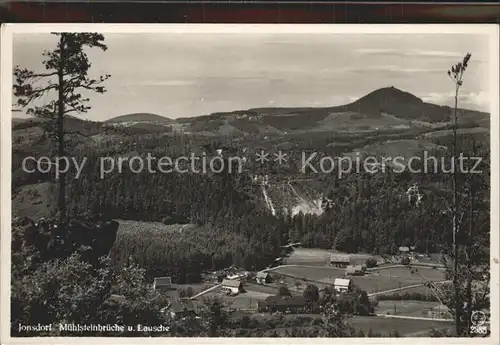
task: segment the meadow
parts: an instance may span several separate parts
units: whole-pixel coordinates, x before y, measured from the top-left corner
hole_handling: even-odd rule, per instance
[[[389,267],[369,272],[369,273],[363,276],[355,276],[349,277],[357,286],[371,294],[389,290],[402,288],[415,285],[423,284],[425,280],[422,276],[431,281],[444,281],[443,271],[436,269],[419,267],[417,273],[412,274],[408,268],[404,267]],[[293,265],[295,266],[283,266],[269,271],[273,274],[282,275],[285,277],[302,280],[320,285],[333,285],[335,278],[345,278],[345,274],[343,269],[330,267],[318,267]],[[413,292],[417,287],[403,291]],[[429,290],[424,285],[421,290]]]
[[[408,337],[413,336],[419,336],[428,337],[430,328],[439,329],[446,329],[450,330],[454,327],[452,323],[441,322],[432,320],[399,319],[395,318],[374,317],[357,316],[348,320],[348,324],[349,324],[359,330],[360,328],[366,335],[370,331],[384,334],[396,332],[397,331],[399,335]]]
[[[352,264],[364,264],[368,258],[373,258],[381,263],[382,259],[380,256],[362,253],[348,254],[340,252],[333,250],[329,250],[317,248],[294,248],[293,252],[284,260],[284,264],[295,265],[302,265],[325,266],[329,265],[330,259],[330,254],[342,254],[349,255]]]

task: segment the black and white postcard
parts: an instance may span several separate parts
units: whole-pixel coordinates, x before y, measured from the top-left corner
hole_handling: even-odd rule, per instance
[[[160,343],[214,343],[232,343],[236,337],[244,342],[287,343],[345,343],[347,337],[362,342],[394,342],[398,336],[427,345],[433,336],[446,344],[458,337],[483,344],[498,344],[498,326],[499,86],[499,28],[492,25],[214,25],[11,24],[1,27],[1,150],[2,344],[106,341],[118,344],[153,337]]]

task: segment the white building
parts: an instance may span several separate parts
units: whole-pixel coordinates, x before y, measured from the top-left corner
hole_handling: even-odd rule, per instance
[[[234,295],[235,295],[243,291],[243,284],[241,280],[224,279],[222,283],[222,290],[229,294]]]
[[[256,280],[258,284],[262,284],[263,285],[269,282],[270,276],[268,272],[264,272],[260,271],[262,272],[258,272],[256,276]]]
[[[172,287],[172,282],[171,277],[156,277],[155,279],[154,277],[153,289],[156,290],[170,290]]]
[[[335,291],[342,293],[343,292],[347,292],[350,290],[351,286],[351,280],[349,279],[339,278],[335,278],[334,283],[334,287]]]

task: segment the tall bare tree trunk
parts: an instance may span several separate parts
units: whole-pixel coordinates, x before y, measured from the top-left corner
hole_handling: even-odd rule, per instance
[[[469,214],[469,226],[467,239],[466,254],[466,260],[467,277],[466,292],[467,308],[466,312],[467,320],[466,334],[470,336],[471,323],[472,307],[473,300],[472,291],[472,280],[475,278],[472,269],[472,251],[473,242],[472,237],[474,225],[474,215],[475,203],[476,191],[472,174],[468,179],[470,195]],[[474,156],[477,155],[475,142],[473,142],[473,148]]]
[[[65,35],[61,33],[60,42],[60,58],[58,72],[58,83],[59,87],[58,92],[58,102],[57,125],[58,153],[59,157],[65,157],[64,124],[65,105],[64,100],[64,78],[65,40]],[[59,222],[62,223],[66,220],[66,173],[60,173],[58,183],[58,202]],[[59,169],[60,172],[63,169]]]
[[[470,335],[471,324],[472,306],[472,280],[474,279],[472,269],[472,260],[471,256],[472,252],[472,237],[474,222],[474,204],[475,192],[473,184],[471,180],[470,185],[471,190],[470,193],[471,201],[470,199],[469,218],[469,225],[467,241],[467,256],[466,269],[468,270],[467,275],[466,295],[467,301],[467,327],[466,329],[467,335]]]
[[[458,246],[457,242],[458,228],[457,220],[458,206],[457,204],[458,200],[456,164],[457,136],[457,118],[458,96],[458,87],[457,85],[455,96],[454,114],[453,137],[453,152],[452,161],[453,169],[452,173],[453,181],[453,201],[452,205],[453,209],[453,253],[454,259],[453,282],[455,297],[455,325],[456,335],[460,337],[461,330],[460,319],[461,315],[460,310],[461,308],[459,298],[459,293],[458,264]]]

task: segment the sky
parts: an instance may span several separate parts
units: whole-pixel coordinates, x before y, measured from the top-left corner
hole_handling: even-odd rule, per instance
[[[488,111],[489,64],[488,37],[479,35],[449,34],[282,34],[247,33],[209,34],[192,33],[122,34],[105,34],[108,50],[103,52],[94,48],[86,51],[92,63],[90,75],[112,74],[106,82],[107,93],[91,95],[91,111],[78,117],[99,121],[126,114],[141,112],[153,113],[172,118],[197,116],[215,112],[274,106],[292,107],[313,106],[330,106],[346,104],[378,88],[392,86],[411,93],[429,102],[444,105],[452,105],[454,87],[446,72],[468,52],[472,54],[459,101],[459,107]],[[42,51],[55,48],[56,37],[45,34],[14,34],[13,64],[43,72]],[[41,101],[50,100],[54,95],[49,95]],[[22,117],[22,113],[13,113],[17,117]]]

